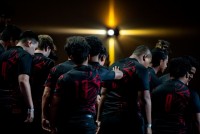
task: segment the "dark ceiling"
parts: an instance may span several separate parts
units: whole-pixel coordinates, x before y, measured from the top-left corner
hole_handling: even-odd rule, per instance
[[[168,34],[162,35],[155,35],[145,36],[141,35],[137,36],[120,36],[116,39],[117,43],[115,46],[115,60],[129,56],[137,45],[145,44],[152,48],[154,46],[158,39],[163,39],[169,41],[171,44],[172,53],[170,58],[183,55],[191,55],[200,60],[199,51],[199,46],[200,14],[198,1],[190,0],[191,1],[175,0],[172,1],[168,0],[157,1],[153,0],[149,1],[139,0],[114,0],[114,5],[116,21],[120,29],[155,29],[160,28],[171,29],[175,34],[179,29],[179,34],[169,35]],[[53,30],[47,31],[41,30],[46,27],[87,28],[98,29],[102,29],[106,27],[106,20],[108,20],[108,14],[109,0],[67,0],[63,1],[59,0],[36,0],[32,1],[26,0],[1,0],[0,9],[1,15],[4,14],[10,17],[12,23],[20,27],[24,30],[30,29],[31,31],[35,27],[41,27],[40,32],[36,31],[39,34],[48,34],[52,36],[57,47],[58,63],[67,60],[63,49],[66,39],[71,34],[55,34]],[[103,41],[106,47],[108,47],[105,36],[99,36]],[[198,84],[200,77],[198,77],[194,83]],[[73,35],[77,35],[75,32]]]
[[[199,58],[198,50],[196,49],[199,44],[199,34],[198,36],[200,17],[199,12],[200,8],[198,6],[197,2],[189,1],[185,2],[181,0],[171,1],[154,1],[132,0],[114,0],[115,8],[115,16],[120,29],[138,29],[159,28],[174,29],[174,33],[178,29],[183,31],[180,35],[168,35],[136,36],[118,37],[118,45],[116,48],[116,60],[130,55],[136,45],[145,44],[153,47],[158,39],[163,39],[168,40],[171,44],[172,52],[172,57],[189,54]],[[67,0],[63,1],[55,0],[36,0],[32,1],[22,0],[14,1],[16,0],[3,0],[1,6],[1,12],[11,16],[12,22],[25,30],[35,27],[55,27],[78,28],[85,28],[100,29],[105,28],[106,25],[105,20],[107,19],[108,13],[109,0]],[[63,50],[63,46],[65,43],[67,37],[72,35],[66,34],[56,34],[50,31],[46,32],[41,30],[40,33],[50,34],[53,38],[58,47],[59,62],[64,61],[65,59],[65,55]],[[104,41],[105,37],[99,36]]]

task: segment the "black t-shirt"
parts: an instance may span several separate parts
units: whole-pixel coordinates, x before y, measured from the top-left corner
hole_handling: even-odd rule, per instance
[[[31,73],[32,61],[32,57],[28,52],[24,51],[22,47],[17,46],[15,47],[14,47],[9,50],[5,51],[0,57],[0,65],[1,75],[0,73],[1,81],[1,87],[8,87],[8,86],[12,88],[13,87],[17,86],[18,88],[18,75],[23,74],[25,74],[30,75]]]
[[[155,89],[153,88],[156,88],[160,83],[161,85],[161,81],[155,73],[154,69],[150,67],[148,67],[148,68],[150,75],[150,91],[153,92],[151,91]]]
[[[193,112],[191,113],[200,113],[200,98],[198,94],[195,90],[190,90],[191,92],[191,103],[190,101],[192,109],[189,109]]]
[[[0,90],[1,94],[0,97],[0,101],[4,108],[7,109],[13,109],[13,107],[18,108],[19,108],[23,105],[22,102],[24,102],[24,98],[22,98],[22,95],[20,89],[19,91],[19,87],[18,76],[21,74],[25,74],[29,75],[31,74],[32,60],[32,56],[21,47],[19,46],[15,46],[8,50],[3,53],[0,57]]]
[[[115,72],[110,70],[106,67],[105,66],[101,66],[98,62],[89,62],[89,63],[95,70],[96,68],[100,76],[102,81],[109,80],[113,80],[115,77]]]
[[[132,115],[133,115],[137,114],[138,110],[138,91],[144,92],[142,91],[149,90],[149,75],[148,70],[135,59],[131,58],[126,58],[116,62],[112,65],[110,67],[111,70],[114,66],[117,66],[122,70],[124,75],[122,79],[118,80],[109,81],[104,83],[104,87],[106,87],[108,92],[107,91],[105,102],[104,102],[102,115],[108,115],[113,114],[119,112],[124,112],[124,111],[128,112]]]
[[[189,127],[188,134],[197,134],[198,132],[196,122],[196,114],[199,114],[200,112],[200,98],[198,94],[195,90],[190,89],[191,94],[190,103],[189,103],[190,105],[188,109],[188,115],[186,115],[186,117],[188,120],[188,125]]]
[[[44,86],[45,80],[46,80],[50,70],[55,64],[53,60],[45,56],[41,53],[35,53],[33,57],[33,63],[31,78],[31,86],[33,99],[40,100],[41,100],[44,88]]]
[[[170,76],[170,74],[168,73],[166,74],[165,74],[159,77],[159,79],[161,82],[162,83],[163,83],[171,79]]]
[[[70,115],[80,115],[85,113],[94,115],[96,114],[96,110],[95,108],[97,95],[99,91],[100,87],[100,78],[98,73],[97,70],[91,68],[91,66],[86,66],[82,65],[84,66],[78,66],[73,68],[73,69],[66,73],[60,76],[57,82],[56,87],[54,93],[59,95],[61,99],[62,104],[61,104],[67,112],[67,113],[64,112],[65,114]]]
[[[66,61],[55,66],[51,69],[48,76],[46,81],[45,82],[44,86],[50,87],[52,90],[51,90],[52,92],[55,88],[57,80],[59,77],[61,75],[71,70],[75,65],[71,60],[67,60],[69,61]]]
[[[190,98],[190,92],[188,88],[185,84],[178,80],[170,80],[158,86],[152,93],[152,103],[153,127],[153,132],[159,132],[163,134],[173,133],[177,133],[178,134],[182,132],[185,133],[187,129],[185,115],[186,115],[189,104]]]
[[[2,44],[0,44],[0,56],[5,50]]]

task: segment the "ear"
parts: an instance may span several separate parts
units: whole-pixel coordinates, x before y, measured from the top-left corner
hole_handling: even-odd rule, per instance
[[[186,76],[187,79],[188,77],[189,79],[190,75],[187,71]]]
[[[146,55],[143,56],[143,61],[145,61]]]
[[[45,51],[46,51],[50,48],[47,47],[45,47]]]
[[[51,52],[51,50],[49,46],[45,48],[45,51],[47,51]]]
[[[24,43],[25,47],[30,47],[31,43],[31,42],[32,41],[28,40]]]
[[[104,61],[104,56],[101,56],[100,59],[100,61]]]

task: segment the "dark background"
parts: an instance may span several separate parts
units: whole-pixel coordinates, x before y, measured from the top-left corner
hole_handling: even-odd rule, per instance
[[[116,39],[117,43],[115,47],[115,60],[129,56],[137,45],[146,44],[151,48],[154,47],[158,39],[163,39],[169,41],[171,44],[172,55],[171,53],[170,58],[183,55],[191,55],[199,60],[199,36],[200,10],[198,2],[192,1],[175,0],[171,1],[167,0],[158,1],[130,0],[114,0],[115,6],[115,13],[116,21],[120,29],[160,29],[158,28],[173,29],[174,34],[166,34],[145,36],[141,35],[137,36],[120,36]],[[63,48],[67,37],[72,35],[61,33],[56,33],[53,31],[46,31],[42,28],[49,27],[81,28],[100,29],[105,29],[106,25],[106,21],[108,18],[108,12],[109,0],[67,0],[63,1],[57,0],[36,0],[32,1],[26,0],[1,0],[0,9],[1,12],[11,17],[11,23],[15,24],[25,30],[30,29],[41,34],[48,34],[52,36],[58,48],[57,55],[59,56],[57,63],[64,61],[66,58]],[[108,47],[106,36],[99,36],[103,41],[105,46]],[[196,78],[199,82],[199,73]],[[179,34],[175,34],[178,30]],[[73,35],[77,35],[75,32]]]

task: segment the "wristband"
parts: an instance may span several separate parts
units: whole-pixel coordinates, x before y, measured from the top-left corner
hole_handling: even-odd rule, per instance
[[[152,124],[147,124],[147,128],[151,128],[152,126]]]
[[[27,112],[29,113],[34,112],[34,108],[30,108],[30,110],[29,108]]]

